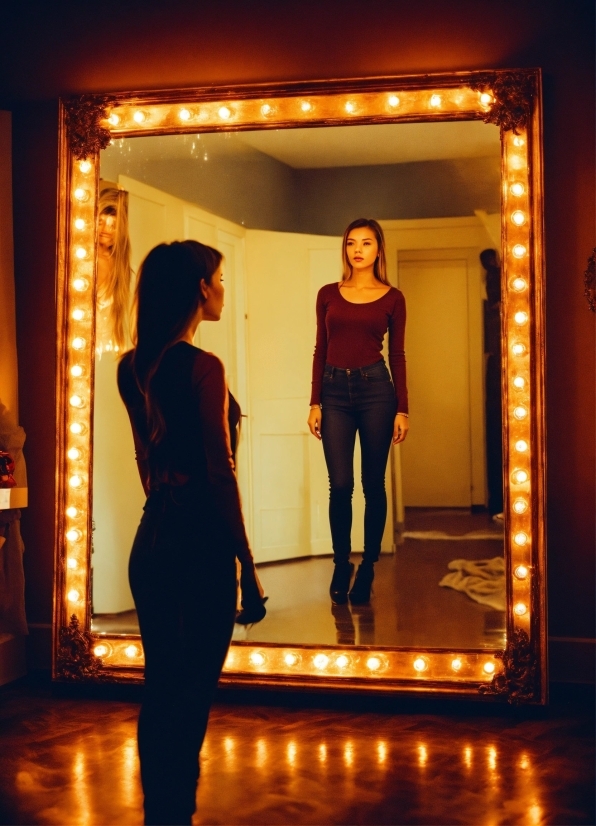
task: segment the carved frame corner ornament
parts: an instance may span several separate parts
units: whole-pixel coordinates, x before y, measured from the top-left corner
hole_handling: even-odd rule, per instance
[[[504,671],[494,677],[491,683],[481,685],[479,689],[480,693],[490,695],[506,696],[510,704],[531,703],[539,698],[538,669],[535,652],[527,632],[522,629],[515,629],[509,638],[505,650],[496,652],[494,657],[503,661]]]
[[[107,117],[107,111],[114,101],[108,96],[86,94],[64,100],[65,118],[67,129],[68,141],[73,155],[76,160],[83,160],[97,153],[108,146],[111,140],[110,130],[101,125],[101,121]]]
[[[528,126],[531,116],[533,103],[536,93],[536,81],[534,73],[498,71],[483,75],[471,83],[470,87],[476,91],[492,93],[494,101],[483,118],[483,122],[495,124],[499,126],[502,132],[511,131],[516,135],[518,128]]]
[[[103,678],[102,670],[103,666],[102,660],[93,654],[92,647],[96,642],[90,632],[81,629],[77,616],[73,614],[68,627],[62,627],[59,632],[58,649],[56,661],[56,677],[61,680],[74,681],[82,681],[88,679],[99,680]]]
[[[588,306],[591,311],[596,313],[596,246],[588,260],[588,266],[584,273],[584,295],[588,303]]]

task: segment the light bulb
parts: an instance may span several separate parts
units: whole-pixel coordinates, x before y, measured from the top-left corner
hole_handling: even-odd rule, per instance
[[[514,343],[512,346],[512,351],[514,355],[521,355],[525,353],[526,349],[525,345],[522,343],[517,342],[519,343]]]
[[[70,430],[72,434],[78,435],[82,433],[83,431],[83,426],[81,423],[77,422],[73,422],[70,426]]]
[[[391,95],[390,97],[389,95],[388,101],[389,105],[393,107],[397,107],[399,105],[400,101],[399,97],[395,95]]]
[[[187,108],[183,108],[179,111],[178,115],[181,121],[188,121],[191,117],[191,113]]]
[[[521,325],[525,324],[528,320],[528,314],[523,311],[519,311],[514,314],[514,319],[517,324]]]
[[[252,664],[257,666],[261,666],[265,663],[265,659],[264,655],[260,652],[256,651],[257,652],[252,652],[250,656],[250,660]]]
[[[525,546],[528,541],[528,535],[524,532],[519,532],[514,535],[514,540],[515,544],[521,546]]]
[[[510,187],[510,191],[514,196],[518,197],[522,196],[525,192],[525,188],[523,184],[519,182],[514,182]]]
[[[104,656],[108,653],[108,647],[104,644],[99,644],[94,647],[94,655],[100,658]]]
[[[303,112],[307,112],[311,110],[312,108],[312,104],[308,101],[303,101],[301,104],[301,109]]]
[[[516,376],[513,380],[513,385],[518,389],[523,389],[525,385],[525,379],[521,376]]]
[[[516,514],[522,514],[526,512],[528,508],[528,504],[526,500],[521,498],[517,498],[513,503],[513,509]]]
[[[518,616],[524,616],[527,612],[527,608],[526,604],[520,602],[515,604],[514,609],[514,613]]]
[[[81,454],[78,448],[73,447],[68,450],[67,454],[70,459],[73,460],[80,458]]]
[[[83,482],[82,478],[78,475],[73,475],[69,480],[69,485],[74,488],[82,487]]]
[[[229,119],[231,115],[231,111],[228,107],[224,106],[222,106],[218,111],[219,117],[223,119]]]
[[[77,559],[73,557],[69,557],[67,560],[67,568],[71,570],[74,570],[78,568],[78,563]]]
[[[75,251],[75,256],[80,260],[84,260],[87,256],[87,251],[86,249],[82,247],[78,247]]]
[[[146,121],[146,113],[141,110],[139,110],[134,113],[133,118],[136,123],[140,124]]]
[[[524,406],[520,405],[514,408],[513,414],[516,419],[521,420],[525,419],[528,413],[527,409]]]
[[[495,665],[494,663],[489,661],[485,663],[483,667],[483,671],[488,674],[493,674],[495,670]]]
[[[527,248],[522,244],[515,244],[512,250],[512,254],[517,258],[523,258],[527,252]]]
[[[70,397],[69,402],[71,406],[77,408],[81,408],[83,405],[83,400],[78,394],[74,394]]]
[[[523,440],[519,440],[515,443],[515,447],[516,451],[521,452],[525,452],[527,451],[529,446],[527,441]]]
[[[453,670],[458,671],[462,668],[462,663],[461,659],[457,658],[451,662],[451,666]]]
[[[74,589],[69,591],[67,595],[70,602],[76,603],[79,601],[80,595],[78,591]]]
[[[83,202],[87,201],[89,197],[89,192],[85,188],[79,187],[74,190],[74,196],[79,202]]]
[[[77,508],[73,506],[69,506],[66,510],[66,515],[71,518],[75,518],[78,514],[78,512]]]
[[[416,671],[421,672],[427,669],[427,663],[425,659],[421,657],[414,660],[413,666]]]
[[[297,661],[297,657],[294,653],[289,653],[284,656],[284,660],[285,664],[289,666],[293,666]]]
[[[72,376],[76,377],[80,377],[83,373],[83,369],[81,365],[76,364],[72,366],[70,371]]]
[[[269,115],[272,111],[272,107],[268,104],[264,104],[261,108],[261,114],[265,116]]]
[[[74,221],[74,225],[77,230],[81,230],[85,229],[86,224],[83,218],[78,218]]]
[[[373,657],[369,657],[366,664],[370,671],[375,671],[380,669],[382,663],[379,657],[371,656]]]
[[[79,308],[77,308],[73,310],[72,314],[72,318],[77,321],[81,321],[84,318],[85,314],[83,310]]]
[[[114,112],[113,111],[108,118],[108,122],[113,126],[117,126],[120,121],[120,119],[119,115]]]
[[[520,469],[518,469],[513,472],[512,477],[514,482],[518,484],[522,484],[528,481],[529,477],[527,471]]]
[[[527,286],[526,280],[520,277],[516,277],[512,282],[511,286],[514,290],[518,292],[522,292]]]
[[[79,167],[80,171],[84,174],[86,174],[91,170],[92,166],[92,165],[88,160],[84,160],[79,163]]]
[[[522,580],[528,577],[529,569],[524,565],[518,565],[514,570],[514,574],[518,579]]]
[[[433,107],[439,107],[441,104],[441,96],[438,94],[433,94],[430,99],[430,106]]]
[[[80,531],[76,529],[71,529],[66,532],[66,537],[69,541],[74,542],[80,540],[82,535]]]
[[[511,218],[512,222],[517,226],[522,226],[526,222],[526,218],[525,214],[521,210],[517,210],[512,213]]]
[[[343,669],[344,668],[349,664],[349,660],[347,656],[345,655],[340,655],[336,658],[335,663],[338,667]]]
[[[79,292],[84,292],[88,287],[88,283],[86,279],[82,278],[75,278],[72,283],[74,289]]]
[[[525,143],[524,139],[520,136],[514,136],[513,140],[513,144],[517,147],[522,147]]]
[[[329,662],[329,658],[323,654],[318,654],[313,658],[313,662],[316,668],[321,669],[326,668]]]
[[[139,651],[136,645],[130,645],[125,648],[125,653],[127,657],[132,658],[136,657],[138,655]]]
[[[488,105],[492,102],[493,98],[491,94],[485,92],[480,95],[480,100],[483,105]]]
[[[71,344],[72,348],[78,351],[80,351],[84,349],[85,345],[85,339],[81,337],[76,337],[72,340]]]
[[[345,105],[345,109],[348,113],[352,113],[354,112],[356,107],[354,103],[350,101],[348,101]]]

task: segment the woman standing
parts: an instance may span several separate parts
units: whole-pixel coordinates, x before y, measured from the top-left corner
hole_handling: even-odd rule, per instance
[[[100,192],[98,206],[97,286],[96,341],[96,350],[99,357],[105,352],[122,352],[130,335],[127,325],[129,315],[132,271],[130,264],[131,251],[128,228],[128,192],[110,185],[104,187]]]
[[[336,604],[369,602],[375,563],[379,557],[387,510],[385,474],[390,445],[403,442],[408,432],[408,410],[405,367],[404,339],[406,314],[403,294],[389,283],[386,273],[384,237],[381,226],[373,219],[358,219],[350,224],[344,233],[342,250],[343,277],[341,282],[328,284],[319,291],[317,299],[317,334],[313,365],[311,407],[308,423],[311,433],[322,441],[330,482],[329,514],[335,567],[330,589],[331,600]],[[350,584],[354,567],[350,561],[351,541],[354,448],[356,431],[360,438],[362,461],[362,481],[365,500],[364,533],[364,554],[351,590]],[[382,356],[383,338],[389,331],[389,361],[393,383]]]
[[[239,417],[239,406],[229,399],[223,366],[217,357],[193,346],[194,335],[199,322],[219,320],[223,307],[222,254],[193,240],[159,245],[149,253],[141,266],[136,291],[136,347],[121,358],[117,383],[131,421],[139,470],[148,499],[131,551],[129,574],[145,656],[145,692],[139,719],[138,738],[146,824],[189,824],[194,813],[200,749],[204,738],[211,701],[226,656],[236,615],[236,555],[242,562],[243,609],[259,619],[266,613],[244,526],[231,449],[229,418],[234,427]]]

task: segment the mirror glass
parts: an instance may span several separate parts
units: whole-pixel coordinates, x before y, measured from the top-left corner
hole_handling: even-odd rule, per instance
[[[97,633],[138,634],[138,625],[127,577],[128,557],[144,501],[128,419],[116,387],[116,365],[121,353],[131,346],[128,319],[136,274],[145,254],[158,243],[191,238],[216,247],[225,254],[225,307],[221,322],[200,324],[195,343],[223,359],[230,388],[245,413],[237,453],[237,469],[247,528],[268,601],[266,619],[251,627],[236,626],[234,639],[289,644],[404,646],[455,649],[503,648],[505,635],[505,587],[502,510],[500,319],[500,129],[475,120],[225,132],[116,139],[101,155],[99,217],[93,468],[92,630]],[[341,279],[341,237],[346,226],[357,217],[375,217],[384,228],[389,280],[404,293],[407,309],[406,352],[411,428],[405,444],[391,450],[386,476],[388,517],[370,605],[332,606],[328,591],[333,568],[328,513],[328,480],[321,444],[309,434],[307,424],[315,330],[315,300],[320,286]],[[362,549],[364,507],[356,446],[352,542],[354,562]]]

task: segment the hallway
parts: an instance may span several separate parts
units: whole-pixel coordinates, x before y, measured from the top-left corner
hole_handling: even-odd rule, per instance
[[[594,766],[592,705],[586,690],[578,700],[576,688],[573,699],[555,699],[547,711],[431,701],[340,698],[303,696],[297,708],[295,695],[275,699],[286,706],[268,704],[267,695],[252,697],[224,694],[214,708],[202,759],[202,776],[194,824],[464,824],[494,826],[498,824],[594,824]],[[53,696],[50,685],[20,683],[0,690],[0,823],[108,826],[142,824],[135,735],[138,706],[136,694],[128,691],[126,700]]]

